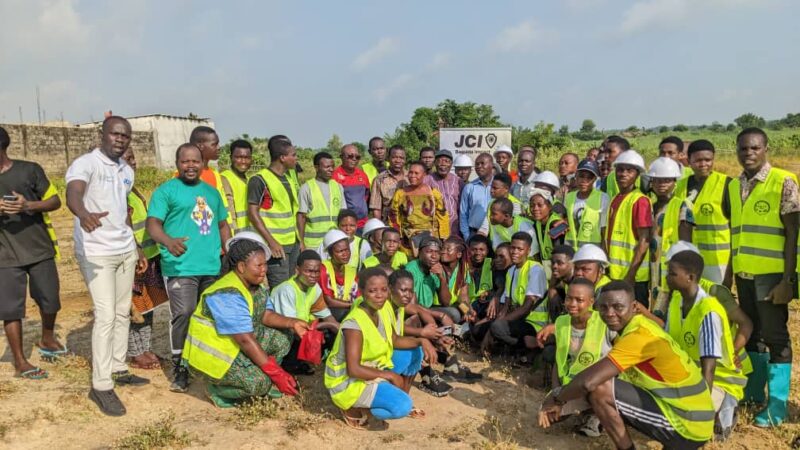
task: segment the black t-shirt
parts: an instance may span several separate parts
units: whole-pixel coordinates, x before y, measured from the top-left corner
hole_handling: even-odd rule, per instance
[[[248,180],[247,191],[248,204],[259,204],[263,209],[267,209],[273,204],[272,195],[279,195],[282,193],[270,193],[265,181],[261,175],[254,175]],[[286,175],[278,175],[273,172],[272,173],[277,177],[284,187],[292,203],[294,203],[295,199],[291,189],[291,186]]]
[[[18,214],[6,215],[0,215],[0,267],[4,268],[24,266],[55,257],[54,249],[41,213],[29,214],[23,212]],[[6,173],[0,173],[0,195],[12,195],[12,191],[22,195],[28,200],[38,201],[42,199],[50,184],[41,166],[32,162],[14,160],[11,168]]]

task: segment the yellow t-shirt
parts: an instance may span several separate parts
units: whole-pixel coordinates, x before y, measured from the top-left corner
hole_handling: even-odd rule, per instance
[[[626,335],[618,337],[607,357],[622,372],[634,366],[654,379],[663,382],[680,382],[686,379],[689,375],[684,368],[679,356],[673,352],[668,341],[655,336],[643,326]]]

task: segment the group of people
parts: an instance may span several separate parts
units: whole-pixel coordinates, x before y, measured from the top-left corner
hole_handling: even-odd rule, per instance
[[[445,149],[421,148],[418,160],[408,162],[406,149],[375,137],[368,142],[369,162],[354,144],[342,146],[338,168],[332,154],[320,152],[313,157],[315,176],[299,184],[296,150],[288,137],[279,134],[268,139],[270,165],[252,174],[253,146],[243,139],[230,143],[230,168],[220,173],[208,163],[219,158],[219,137],[212,128],[198,126],[176,152],[176,176],[156,188],[148,200],[136,187],[130,123],[114,115],[103,122],[100,147],[72,162],[66,175],[66,204],[75,217],[75,253],[94,305],[91,398],[106,415],[126,414],[114,386],[148,384],[127,368],[154,369],[162,364],[150,347],[153,308],[168,303],[173,374],[170,390],[184,393],[193,378],[204,378],[206,394],[218,407],[229,407],[251,397],[297,394],[297,376],[313,376],[315,362],[307,350],[317,344],[324,357],[323,381],[348,426],[364,428],[371,416],[379,421],[426,414],[414,405],[409,392],[418,374],[417,389],[437,397],[449,395],[455,382],[478,383],[483,377],[460,362],[457,341],[489,357],[502,356],[541,373],[540,387],[548,389],[537,422],[545,428],[569,415],[579,415],[577,431],[593,438],[605,431],[618,448],[633,448],[626,423],[671,448],[697,448],[711,439],[727,439],[737,421],[739,404],[759,405],[753,423],[764,428],[780,425],[786,417],[792,358],[788,327],[788,303],[797,296],[798,185],[796,175],[769,165],[767,133],[757,128],[744,129],[737,137],[737,155],[743,170],[735,179],[714,170],[715,145],[705,139],[687,143],[674,136],[664,138],[649,168],[625,138],[611,135],[582,159],[575,152],[561,155],[557,173],[538,169],[536,147],[501,147],[472,159]],[[0,275],[11,292],[0,308],[18,377],[44,379],[48,372],[29,363],[22,352],[21,324],[27,286],[42,315],[41,355],[52,360],[70,352],[53,334],[58,309],[57,242],[47,213],[61,207],[57,194],[38,164],[8,159],[9,135],[0,127]]]

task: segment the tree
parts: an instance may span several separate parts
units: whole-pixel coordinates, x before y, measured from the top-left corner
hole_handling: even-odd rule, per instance
[[[726,127],[726,131],[731,132],[736,130],[736,125],[733,123],[729,123]]]
[[[674,126],[673,125],[672,131],[677,132],[684,132],[688,131],[688,126],[687,126],[683,124],[679,124]]]
[[[325,150],[333,155],[339,154],[343,145],[343,144],[340,138],[337,134],[333,134],[331,138],[328,141],[326,145]]]
[[[715,121],[709,126],[709,130],[713,132],[720,132],[724,130],[724,129],[723,125],[716,121]]]
[[[591,133],[595,132],[596,129],[596,125],[594,121],[590,119],[585,119],[582,123],[580,130],[580,132],[585,133]]]
[[[563,125],[559,128],[558,133],[561,136],[569,136],[569,129],[568,125]]]
[[[756,115],[752,113],[746,113],[734,119],[734,123],[741,128],[757,127],[762,128],[766,126],[766,120],[762,117]]]
[[[664,125],[663,125],[659,127],[658,130],[659,133],[666,133],[670,130],[668,126]]]
[[[638,133],[639,131],[639,127],[635,125],[632,125],[627,128],[626,129],[625,131],[629,133]]]

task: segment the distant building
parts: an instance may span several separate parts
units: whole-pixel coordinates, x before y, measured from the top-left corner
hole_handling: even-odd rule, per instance
[[[131,124],[133,131],[139,131],[152,132],[155,145],[155,152],[158,168],[174,169],[175,163],[175,152],[179,145],[188,142],[192,130],[196,127],[202,125],[214,128],[214,122],[209,118],[186,117],[161,114],[153,114],[140,116],[125,117]],[[87,127],[98,126],[101,122],[80,124],[79,127]]]

